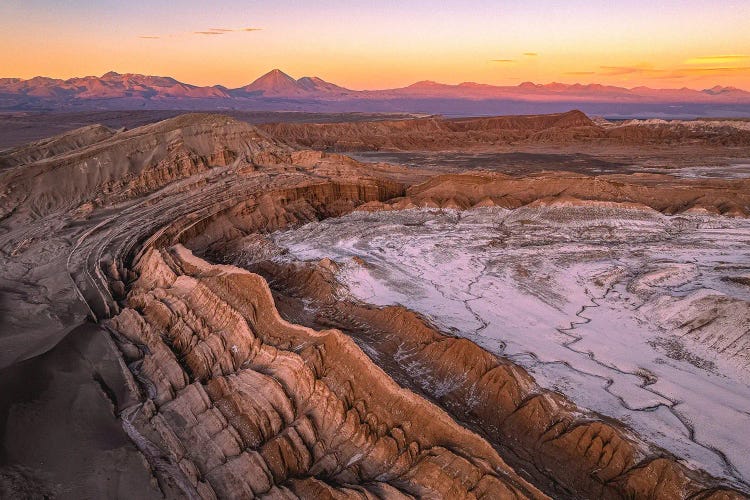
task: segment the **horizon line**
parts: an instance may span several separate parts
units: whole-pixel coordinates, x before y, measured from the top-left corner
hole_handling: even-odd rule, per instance
[[[750,90],[730,85],[715,85],[701,89],[684,86],[680,87],[653,87],[646,85],[638,85],[629,87],[624,84],[582,83],[578,81],[574,83],[566,83],[555,81],[544,83],[539,83],[529,80],[522,81],[514,85],[510,84],[506,85],[491,84],[473,81],[465,81],[454,84],[440,82],[428,79],[424,79],[399,87],[355,89],[346,87],[341,88],[355,92],[383,91],[407,88],[422,83],[429,83],[454,87],[470,84],[481,85],[500,88],[517,87],[527,84],[532,84],[536,86],[562,85],[569,86],[584,86],[599,85],[603,87],[611,87],[629,90],[640,88],[646,88],[652,90],[684,90],[703,91],[718,87],[725,89],[734,89],[750,93]],[[67,81],[75,79],[92,78],[100,79],[111,73],[121,76],[129,75],[162,78],[171,78],[179,83],[199,88],[214,88],[219,87],[231,90],[236,90],[250,85],[259,79],[271,73],[278,71],[297,81],[303,78],[318,78],[328,83],[338,84],[314,75],[310,76],[305,75],[295,78],[279,68],[274,68],[263,73],[251,81],[238,87],[229,87],[220,83],[207,85],[199,85],[180,80],[172,76],[141,73],[135,72],[121,72],[114,70],[110,70],[98,75],[93,74],[81,76],[74,76],[67,78],[42,75],[36,75],[29,78],[0,76],[0,80],[11,80],[28,81],[38,78],[44,78],[54,80]]]

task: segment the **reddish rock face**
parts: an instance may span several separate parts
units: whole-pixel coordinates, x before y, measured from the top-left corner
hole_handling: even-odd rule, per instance
[[[335,330],[317,331],[283,322],[276,310],[264,279],[236,268],[215,266],[194,257],[181,245],[169,252],[153,250],[144,255],[135,271],[144,275],[132,285],[126,308],[109,324],[133,343],[146,346],[148,353],[130,361],[141,361],[139,376],[152,383],[154,404],[146,421],[160,421],[155,431],[170,454],[181,455],[180,469],[200,495],[212,491],[223,497],[277,494],[287,490],[308,498],[321,488],[345,494],[349,484],[369,494],[465,496],[476,490],[493,497],[543,497],[541,493],[510,469],[485,440],[458,425],[440,409],[397,385],[368,359],[345,334]],[[168,332],[165,340],[159,332]]]

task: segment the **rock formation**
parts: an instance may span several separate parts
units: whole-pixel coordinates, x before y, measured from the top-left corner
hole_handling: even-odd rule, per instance
[[[450,119],[435,117],[410,120],[352,123],[307,124],[285,123],[262,125],[261,128],[277,138],[298,146],[324,150],[345,151],[387,150],[397,151],[463,149],[483,149],[498,145],[589,144],[620,145],[639,144],[701,144],[705,146],[750,146],[750,132],[742,124],[697,128],[688,124],[648,123],[631,122],[614,126],[603,126],[595,123],[579,110],[557,114],[479,118],[464,118]]]
[[[698,494],[700,480],[665,455],[660,456],[616,423],[603,421],[579,409],[558,394],[541,389],[522,368],[492,355],[468,340],[444,335],[408,309],[393,306],[378,308],[350,300],[337,299],[337,285],[326,263],[299,266],[265,261],[254,265],[255,269],[268,278],[276,291],[281,310],[289,317],[302,322],[336,327],[350,335],[399,383],[437,402],[460,422],[480,430],[517,470],[522,470],[554,497],[621,498],[676,498]],[[656,475],[662,477],[658,482],[651,479]]]
[[[407,189],[405,197],[392,199],[385,202],[372,202],[360,208],[367,210],[398,209],[416,207],[465,209],[481,206],[498,206],[511,209],[531,204],[572,204],[613,203],[652,208],[665,214],[673,214],[689,210],[699,210],[713,213],[737,216],[747,216],[750,211],[750,180],[744,179],[727,181],[714,179],[679,181],[664,175],[610,175],[594,177],[557,172],[518,178],[489,173],[445,175],[435,176],[425,182]]]
[[[447,337],[405,309],[379,310],[366,305],[332,301],[330,280],[319,269],[257,269],[316,301],[330,329],[292,324],[281,318],[265,279],[244,269],[221,264],[261,233],[362,208],[379,209],[419,203],[463,208],[487,202],[515,206],[558,197],[647,204],[668,213],[696,206],[734,215],[747,215],[746,184],[658,182],[636,176],[601,180],[558,174],[525,178],[454,176],[407,188],[416,178],[403,169],[361,164],[345,157],[291,148],[262,130],[215,115],[187,115],[125,132],[90,128],[0,155],[0,280],[0,369],[15,370],[48,351],[55,353],[64,337],[84,323],[108,340],[100,366],[90,363],[96,352],[82,352],[78,362],[95,368],[80,369],[68,389],[74,395],[81,387],[99,387],[89,397],[100,407],[110,407],[130,441],[117,449],[127,459],[114,468],[123,478],[138,477],[139,458],[160,485],[148,493],[170,497],[369,498],[498,498],[589,497],[740,498],[741,494],[650,449],[618,425],[578,411],[563,395],[542,391],[523,370],[467,341]],[[5,452],[0,458],[0,483],[9,496],[50,491],[33,478],[48,473],[52,483],[63,481],[60,471],[44,471],[7,436],[13,429],[0,420]],[[413,347],[415,359],[434,380],[465,377],[451,392],[435,392],[398,372],[397,342]],[[30,396],[48,422],[60,401],[11,392],[3,395],[1,416],[17,411]],[[595,128],[577,113],[562,117],[534,119],[529,135],[572,121],[572,130]],[[69,451],[88,456],[105,445],[106,436],[90,436]],[[102,496],[107,491],[99,484],[67,485],[69,496]],[[371,336],[377,352],[366,354],[354,340]],[[279,306],[295,317],[291,291],[287,306],[278,294]],[[487,126],[491,131],[503,126],[499,119]]]
[[[440,409],[394,383],[345,335],[337,330],[317,331],[287,323],[279,317],[264,279],[240,269],[207,264],[179,245],[168,251],[148,250],[134,270],[141,277],[132,284],[125,308],[107,324],[121,336],[126,359],[150,395],[145,405],[131,414],[134,424],[176,462],[185,479],[179,486],[200,497],[315,496],[415,497],[543,497],[541,493],[517,475],[482,438],[457,424]]]

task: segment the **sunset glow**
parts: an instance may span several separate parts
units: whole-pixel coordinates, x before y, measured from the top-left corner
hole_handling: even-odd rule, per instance
[[[62,78],[102,74],[108,71],[168,75],[191,84],[241,86],[276,66],[296,77],[313,74],[353,89],[397,87],[428,79],[447,83],[478,82],[513,86],[524,81],[610,84],[631,87],[642,85],[661,88],[728,86],[750,89],[750,2],[738,1],[585,2],[510,1],[440,2],[293,1],[257,2],[230,0],[208,4],[192,0],[172,4],[142,1],[98,1],[5,0],[0,6],[1,77],[28,78],[39,75]]]

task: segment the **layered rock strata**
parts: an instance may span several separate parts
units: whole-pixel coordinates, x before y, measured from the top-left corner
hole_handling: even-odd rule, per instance
[[[449,119],[437,117],[392,121],[317,124],[285,123],[262,125],[262,129],[276,138],[301,147],[339,151],[391,150],[396,151],[466,149],[508,145],[558,145],[581,144],[632,145],[688,145],[750,147],[750,131],[740,127],[729,126],[696,128],[687,123],[627,123],[620,125],[608,124],[604,126],[593,121],[580,111],[570,111],[560,114]]]
[[[491,173],[463,174],[452,174],[435,176],[423,183],[412,186],[406,191],[406,196],[382,202],[373,202],[361,208],[371,210],[396,210],[415,207],[458,209],[493,206],[513,209],[528,205],[599,204],[615,203],[622,207],[647,207],[669,215],[691,210],[733,216],[747,216],[750,212],[750,179],[719,180],[715,179],[689,180],[676,182],[671,176],[651,174],[589,176],[558,172],[551,172],[520,178]]]
[[[317,331],[288,323],[279,317],[264,279],[235,267],[212,265],[195,257],[182,246],[169,250],[149,250],[134,269],[141,277],[133,283],[124,309],[107,324],[120,335],[127,361],[150,397],[134,417],[140,429],[176,462],[190,492],[203,497],[314,496],[345,497],[542,498],[542,494],[508,467],[485,440],[454,422],[445,412],[390,380],[346,335],[336,330]]]
[[[289,264],[265,259],[250,266],[267,278],[275,291],[280,310],[290,319],[317,327],[337,327],[354,338],[364,351],[398,382],[439,404],[460,422],[480,432],[516,468],[555,497],[618,498],[721,498],[734,496],[735,492],[707,487],[705,480],[676,462],[669,454],[647,445],[619,424],[578,408],[562,395],[541,389],[523,368],[493,355],[465,338],[453,337],[437,330],[422,317],[400,306],[374,307],[349,298],[341,299],[334,275],[336,265],[329,260],[316,264]]]
[[[578,411],[563,396],[541,391],[525,372],[467,342],[448,338],[405,309],[382,312],[360,304],[328,304],[327,321],[359,339],[371,334],[376,351],[368,356],[342,331],[296,326],[281,319],[264,279],[237,267],[215,265],[194,255],[227,260],[259,233],[325,217],[336,217],[360,207],[378,210],[430,198],[438,205],[475,205],[492,196],[517,200],[517,205],[557,196],[581,183],[594,190],[586,199],[645,203],[671,193],[638,177],[603,183],[560,175],[499,182],[503,187],[484,188],[473,183],[455,184],[449,197],[432,190],[441,180],[404,191],[411,177],[402,169],[363,165],[341,156],[293,150],[257,129],[221,116],[185,116],[125,132],[87,130],[28,148],[2,153],[0,201],[0,262],[3,266],[0,368],[14,366],[51,349],[90,317],[108,328],[122,355],[107,366],[121,368],[122,377],[99,377],[94,397],[110,406],[167,497],[214,498],[262,496],[284,498],[402,497],[485,498],[564,496],[732,497],[739,494],[687,471],[672,458],[652,455],[620,428]],[[739,216],[747,211],[746,191],[737,188],[705,195],[704,188],[685,183],[673,188],[677,201],[660,206],[666,213],[698,205]],[[398,372],[394,345],[401,338],[415,347],[415,362],[425,365],[429,377],[423,381],[404,378]],[[467,378],[451,392],[430,392],[422,382],[457,377]],[[71,496],[101,496],[105,490],[89,483],[68,489]],[[38,466],[31,462],[7,463],[3,453],[0,473]],[[75,446],[107,446],[97,436]],[[8,409],[24,404],[21,399],[9,399]],[[131,455],[127,467],[139,465]]]

